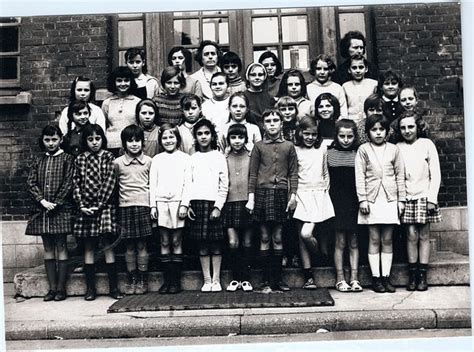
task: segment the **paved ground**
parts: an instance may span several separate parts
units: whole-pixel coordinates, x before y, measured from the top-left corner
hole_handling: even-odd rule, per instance
[[[178,311],[114,313],[107,313],[107,308],[115,301],[107,296],[101,296],[95,301],[87,302],[81,297],[71,297],[62,302],[43,302],[41,298],[34,298],[17,303],[12,297],[5,297],[5,332],[8,340],[73,339],[96,338],[124,338],[211,336],[313,333],[320,329],[333,331],[376,330],[388,330],[466,328],[471,327],[470,300],[470,286],[446,286],[444,287],[431,287],[427,292],[409,292],[400,287],[395,294],[377,294],[369,290],[359,293],[341,293],[334,290],[330,290],[336,304],[332,307],[269,308]],[[292,294],[285,293],[290,300]]]
[[[472,351],[471,329],[418,329],[416,330],[372,330],[369,335],[366,331],[351,331],[323,332],[307,334],[279,335],[260,335],[201,337],[155,338],[126,339],[60,340],[7,341],[6,349],[18,351],[28,349],[34,350],[69,349],[126,348],[148,347],[154,350],[163,349],[169,350],[174,348],[187,351],[191,350],[195,351],[201,348],[208,350],[222,350],[224,345],[227,352],[231,349],[245,351],[275,351],[275,343],[279,347],[291,346],[291,351],[296,351],[298,346],[313,351],[324,346],[331,346],[331,350],[339,347],[341,351],[349,349],[354,350],[354,345],[360,349],[373,346],[380,348],[382,344],[389,345],[383,348],[384,351],[395,350],[399,352],[400,348],[396,343],[402,343],[413,348],[417,345],[423,346],[418,351],[424,350],[430,342],[438,345],[449,344],[449,348],[444,351]]]

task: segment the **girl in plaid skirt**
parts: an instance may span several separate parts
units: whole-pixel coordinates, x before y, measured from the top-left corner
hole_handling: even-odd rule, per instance
[[[222,209],[227,197],[228,189],[228,170],[225,156],[217,150],[217,136],[214,125],[208,119],[200,119],[194,127],[193,134],[196,140],[196,152],[191,156],[185,175],[185,184],[179,214],[187,213],[188,221],[188,233],[191,239],[196,240],[199,244],[200,260],[204,279],[204,283],[201,289],[202,292],[218,292],[222,290],[220,282],[220,269],[222,260],[221,249],[221,243],[224,237],[222,222],[220,217]],[[211,279],[211,260],[213,273]]]
[[[117,176],[119,189],[119,222],[121,239],[125,240],[126,247],[125,260],[129,279],[126,294],[145,294],[148,290],[148,267],[149,257],[145,240],[152,234],[152,228],[149,204],[149,176],[152,159],[143,153],[144,141],[144,132],[141,127],[134,125],[129,125],[121,133],[121,139],[125,154],[114,161],[115,171]]]
[[[179,149],[182,141],[178,127],[167,123],[161,126],[159,137],[160,147],[165,151],[153,157],[150,172],[150,196],[151,218],[156,221],[159,227],[161,247],[161,259],[163,266],[164,283],[159,290],[160,294],[173,293],[181,292],[181,274],[183,259],[182,235],[187,213],[185,208],[180,206],[184,185],[185,171],[189,161],[189,155]]]
[[[81,138],[81,146],[84,151],[75,160],[75,167],[73,181],[73,197],[79,209],[79,213],[74,224],[74,236],[84,239],[84,270],[86,277],[87,288],[84,300],[92,300],[96,299],[94,253],[99,239],[103,240],[105,259],[109,281],[110,296],[116,299],[121,298],[122,294],[117,287],[117,277],[114,251],[110,245],[111,235],[116,234],[116,215],[113,203],[113,197],[116,181],[113,162],[114,158],[113,154],[105,149],[107,145],[107,140],[103,129],[98,124],[90,124],[84,128]]]
[[[44,296],[44,301],[60,301],[66,298],[67,263],[68,257],[66,242],[66,235],[72,232],[71,210],[72,206],[71,202],[72,178],[74,169],[73,156],[65,153],[60,147],[62,140],[62,133],[58,126],[49,125],[43,128],[39,142],[41,150],[46,152],[36,159],[29,173],[27,183],[28,191],[35,202],[35,211],[28,223],[26,230],[27,235],[41,236],[44,249],[44,263],[49,285],[48,293]],[[55,253],[57,249],[58,258],[56,263]]]
[[[429,223],[440,222],[441,216],[437,202],[437,198],[441,180],[439,157],[434,143],[428,137],[427,126],[420,114],[414,111],[407,111],[402,114],[397,122],[396,128],[402,139],[397,145],[405,164],[405,176],[407,199],[405,210],[401,218],[401,222],[405,227],[407,234],[407,248],[409,268],[409,280],[406,290],[413,291],[424,291],[428,288],[426,279],[430,250],[430,236]]]
[[[268,293],[274,289],[288,292],[289,286],[281,279],[283,249],[282,236],[282,228],[289,216],[289,212],[296,208],[296,193],[298,185],[298,170],[297,157],[294,145],[290,142],[283,139],[281,131],[283,124],[283,115],[277,110],[266,110],[262,115],[265,132],[263,140],[256,143],[252,151],[249,170],[249,195],[246,207],[253,215],[253,220],[259,222],[261,231],[260,252],[264,266],[264,278],[260,291]],[[273,247],[273,256],[271,256],[270,247]]]
[[[250,283],[250,269],[251,241],[252,231],[251,227],[252,221],[251,217],[245,207],[248,199],[248,179],[250,156],[250,152],[246,147],[248,140],[247,130],[244,124],[234,124],[229,127],[227,135],[227,142],[231,150],[226,154],[227,164],[229,171],[229,190],[227,200],[223,210],[223,219],[224,227],[227,231],[229,246],[229,261],[232,273],[232,280],[227,287],[227,291],[235,291],[241,287],[245,292],[254,290]],[[242,253],[239,252],[239,247],[240,241],[242,244]]]

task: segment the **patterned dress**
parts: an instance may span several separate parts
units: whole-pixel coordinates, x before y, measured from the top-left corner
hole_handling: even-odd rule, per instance
[[[30,171],[27,182],[28,191],[34,201],[34,211],[28,223],[25,234],[30,235],[38,235],[49,234],[53,235],[62,234],[67,234],[72,232],[72,223],[71,219],[72,207],[71,190],[72,192],[72,180],[74,169],[74,160],[73,156],[60,150],[52,156],[47,152],[36,159]],[[48,212],[39,202],[44,199],[58,205],[53,211]]]
[[[86,207],[97,207],[100,209],[91,217],[80,212],[74,225],[74,235],[78,237],[95,237],[110,233],[116,233],[116,212],[113,202],[113,195],[116,183],[116,178],[114,170],[114,157],[112,153],[102,150],[101,152],[94,154],[88,151],[81,154],[75,159],[75,168],[73,180],[74,184],[73,197],[79,208]]]

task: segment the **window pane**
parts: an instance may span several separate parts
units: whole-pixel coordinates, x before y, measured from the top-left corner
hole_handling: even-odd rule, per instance
[[[117,16],[121,19],[134,18],[141,18],[142,16],[142,14],[138,13],[140,14],[120,14]]]
[[[211,40],[224,45],[229,43],[229,33],[228,18],[203,18],[203,40]]]
[[[17,79],[18,67],[18,59],[19,58],[16,57],[12,58],[0,58],[0,80],[15,79]]]
[[[0,17],[0,23],[15,23],[19,22],[19,18],[13,17]]]
[[[198,14],[197,10],[196,12],[173,12],[174,16],[197,16]]]
[[[307,26],[307,15],[302,15],[300,16],[286,16],[282,17],[282,36],[283,42],[289,43],[287,42],[307,41],[308,37]]]
[[[175,45],[199,45],[200,40],[199,25],[199,19],[186,19],[184,20],[174,20],[174,39]]]
[[[143,28],[143,23],[140,19],[140,21],[119,21],[118,27],[119,47],[131,47],[142,46],[144,45]]]
[[[229,12],[225,11],[204,11],[203,10],[202,15],[225,15]]]
[[[365,25],[365,18],[364,13],[339,13],[339,24],[341,39],[347,32],[357,30],[366,36]]]
[[[273,43],[278,42],[278,17],[263,17],[261,18],[252,18],[252,27],[253,43],[256,44],[269,43]]]
[[[290,13],[303,12],[307,9],[303,8],[292,8],[290,9],[281,9],[281,13]]]
[[[271,51],[273,53],[278,57],[278,51],[277,47],[254,47],[253,56],[253,62],[258,62],[258,60],[263,52],[267,51]]]
[[[262,9],[260,10],[253,10],[252,13],[255,14],[275,14],[277,13],[277,9]]]
[[[16,27],[0,27],[0,52],[17,52],[18,50],[18,27],[14,26]]]
[[[309,45],[299,45],[297,46],[290,46],[283,49],[283,65],[284,69],[293,68],[303,70],[309,70]]]

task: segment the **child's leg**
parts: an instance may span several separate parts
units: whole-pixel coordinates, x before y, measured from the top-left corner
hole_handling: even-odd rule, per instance
[[[409,279],[406,288],[409,291],[413,291],[416,289],[417,271],[417,263],[419,255],[418,250],[418,240],[419,236],[417,227],[413,224],[405,224],[406,238],[407,251],[408,263],[408,267]]]
[[[182,291],[181,286],[181,273],[183,261],[182,238],[182,229],[171,230],[171,237],[172,251],[173,253],[171,257],[171,276],[170,274],[171,281],[171,285],[169,289],[169,293],[178,293]]]
[[[314,281],[312,284],[309,280],[313,278],[312,270],[311,268],[316,264],[314,259],[318,251],[318,244],[316,239],[313,235],[313,232],[316,226],[312,223],[306,223],[298,222],[298,226],[300,255],[302,263],[305,285],[304,283],[304,288],[314,288]]]
[[[58,292],[55,297],[55,300],[58,301],[64,300],[66,297],[66,286],[68,266],[67,238],[67,235],[58,235],[56,238],[56,246],[58,254],[58,279],[57,290]]]
[[[419,291],[424,291],[428,289],[427,280],[427,272],[429,260],[430,252],[430,233],[429,224],[422,225],[418,227],[419,236],[419,267],[417,289]]]
[[[135,250],[135,243],[131,238],[126,241],[126,246],[125,259],[126,267],[128,275],[128,282],[126,287],[125,294],[129,295],[130,294],[135,294],[136,290],[137,280],[137,258]]]
[[[381,259],[382,279],[383,285],[385,288],[386,292],[395,292],[395,288],[393,286],[390,282],[390,273],[392,264],[393,254],[393,242],[392,238],[394,225],[382,225],[381,239],[382,247]]]
[[[381,235],[380,233],[380,229],[378,225],[368,225],[369,235],[369,242],[368,253],[369,265],[371,269],[372,275],[374,277],[380,277],[380,239]]]
[[[211,278],[210,265],[209,244],[206,242],[202,241],[200,244],[199,253],[200,257],[200,261],[203,274],[204,285],[202,286],[201,291],[206,292],[210,292],[211,290],[211,285],[212,281]]]
[[[118,288],[117,272],[115,260],[115,255],[114,250],[111,245],[110,235],[106,234],[104,237],[104,253],[109,282],[109,294],[112,298],[117,299],[124,297]]]
[[[136,244],[137,254],[138,274],[138,280],[136,290],[136,294],[142,294],[148,292],[148,269],[149,257],[148,253],[145,239],[141,238],[142,239],[137,239]]]
[[[215,241],[211,242],[211,247],[210,247],[212,255],[212,291],[214,292],[218,292],[222,290],[220,283],[220,274],[222,259],[221,245],[218,241]]]
[[[56,284],[57,277],[56,266],[54,238],[52,235],[41,235],[42,239],[44,251],[44,262],[46,274],[48,279],[49,287],[49,291],[45,297],[44,296],[44,301],[50,301],[54,299],[56,293],[57,287],[57,282]]]
[[[94,253],[96,242],[96,238],[88,237],[84,239],[84,271],[86,278],[86,283],[87,287],[86,292],[84,299],[89,301],[90,300],[95,300],[96,296],[95,281],[95,272],[94,257]]]
[[[263,278],[262,289],[266,289],[269,285],[271,279],[272,261],[271,263],[270,240],[271,238],[269,225],[263,222],[260,226],[261,237],[260,238],[260,255],[262,264],[263,274]]]
[[[159,228],[160,236],[160,244],[161,260],[163,267],[163,281],[164,279],[163,285],[159,288],[159,293],[163,294],[168,293],[171,281],[171,253],[170,244],[171,230],[167,228],[161,227]]]
[[[232,291],[236,289],[235,285],[232,281],[242,281],[242,276],[241,278],[242,273],[241,262],[239,256],[239,234],[237,229],[233,228],[228,228],[227,230],[229,249],[229,262],[231,271],[231,275],[232,279],[231,282],[232,284],[227,287],[227,290]]]
[[[274,272],[273,279],[275,284],[277,288],[283,291],[287,291],[290,289],[286,283],[282,279],[282,265],[283,247],[282,236],[283,238],[282,224],[274,224],[272,231],[273,260],[273,268]]]
[[[358,282],[358,272],[359,258],[359,254],[358,239],[357,234],[353,233],[352,233],[348,236],[350,236],[349,245],[349,253],[350,261],[351,273],[350,282],[357,280]]]
[[[346,235],[344,231],[337,231],[335,232],[336,240],[335,245],[334,260],[336,272],[336,282],[338,283],[345,280],[343,266],[343,255],[346,244]]]
[[[408,263],[413,263],[411,264],[417,263],[418,259],[418,244],[419,236],[417,227],[413,224],[409,224],[405,226],[405,227],[407,235],[407,245]]]
[[[242,281],[250,281],[251,277],[250,265],[250,261],[252,249],[252,230],[250,227],[243,230],[243,234],[242,245],[243,251],[241,260],[242,264]],[[247,288],[250,289],[250,287]]]

